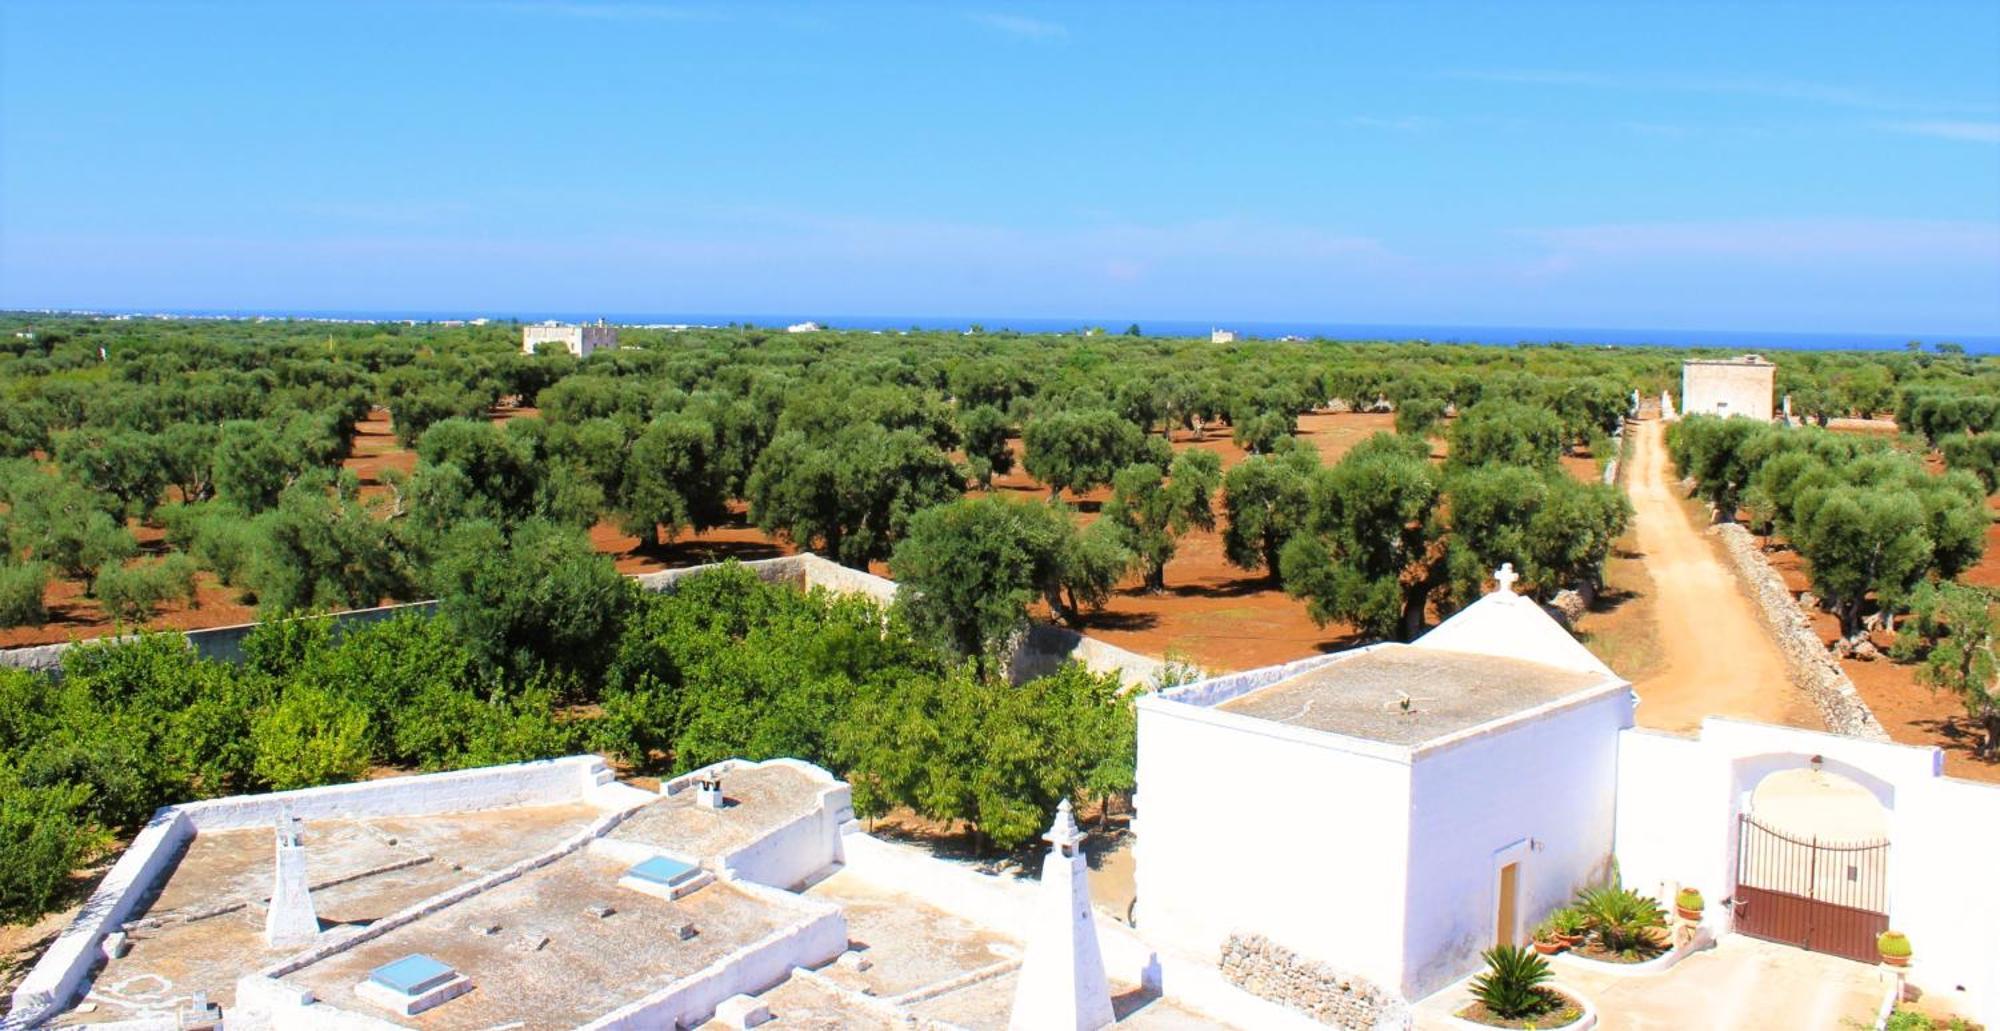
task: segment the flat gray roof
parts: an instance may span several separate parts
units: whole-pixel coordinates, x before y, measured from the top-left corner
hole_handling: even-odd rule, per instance
[[[697,858],[705,863],[762,839],[766,835],[812,810],[826,784],[789,766],[775,765],[755,768],[741,767],[722,772],[721,781],[726,807],[718,811],[697,806],[696,791],[691,789],[657,800],[632,813],[609,835],[610,839],[645,844]]]
[[[1279,723],[1405,747],[1414,746],[1504,718],[1597,686],[1622,686],[1617,679],[1508,658],[1388,643],[1224,701],[1217,709]]]

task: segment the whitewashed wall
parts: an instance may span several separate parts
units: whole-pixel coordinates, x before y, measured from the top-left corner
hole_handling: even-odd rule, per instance
[[[855,825],[849,786],[815,765],[785,758],[746,766],[787,765],[822,783],[815,805],[807,812],[740,849],[720,857],[719,870],[732,878],[739,878],[780,889],[792,889],[825,872],[844,859],[843,842]]]
[[[1518,862],[1517,915],[1522,935],[1549,911],[1567,902],[1577,889],[1602,881],[1609,874],[1614,840],[1620,730],[1632,725],[1634,702],[1630,691],[1620,691],[1569,704],[1548,707],[1511,723],[1418,750],[1412,768],[1409,863],[1402,980],[1389,982],[1410,998],[1421,998],[1482,967],[1478,954],[1494,943],[1499,855]]]
[[[1731,928],[1729,908],[1719,903],[1734,894],[1738,814],[1747,809],[1757,784],[1771,772],[1809,767],[1813,755],[1822,758],[1822,768],[1867,787],[1889,811],[1889,913],[1891,926],[1908,934],[1917,957],[1908,979],[1925,991],[1956,1000],[1984,1024],[2000,1024],[2000,948],[1991,929],[2000,923],[2000,896],[1987,887],[1995,856],[2000,856],[2000,787],[1943,777],[1941,753],[1936,748],[1899,745],[1712,717],[1695,740],[1632,730],[1621,735],[1616,855],[1627,885],[1664,894],[1683,884],[1697,887],[1711,903],[1705,916],[1721,932]]]
[[[1188,955],[1218,957],[1223,940],[1232,932],[1261,933],[1304,955],[1388,987],[1402,984],[1411,787],[1407,750],[1370,744],[1153,696],[1140,699],[1135,832],[1137,927],[1148,940]]]

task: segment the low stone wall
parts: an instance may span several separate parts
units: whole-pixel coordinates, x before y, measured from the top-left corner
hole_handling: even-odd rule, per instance
[[[1066,661],[1077,661],[1095,673],[1117,673],[1126,683],[1151,688],[1159,685],[1167,665],[1159,659],[1135,653],[1062,627],[1036,624],[1029,629],[1008,660],[1009,679],[1017,683],[1052,673]],[[818,587],[837,595],[861,594],[886,607],[894,602],[899,585],[893,581],[831,562],[809,552],[796,555],[740,563],[761,580],[807,590]],[[259,624],[248,624],[184,632],[188,643],[205,659],[240,662],[242,641]],[[0,650],[0,665],[59,675],[63,655],[75,642]],[[437,608],[435,600],[338,612],[319,617],[334,620],[337,627],[357,626],[404,614],[430,615]],[[671,592],[684,579],[714,570],[716,565],[701,565],[632,576],[644,591]],[[86,643],[131,639],[101,638]]]
[[[1761,620],[1784,654],[1793,682],[1809,696],[1832,733],[1871,740],[1890,741],[1889,736],[1859,694],[1850,678],[1828,651],[1778,573],[1767,560],[1755,537],[1740,523],[1720,523],[1709,530],[1721,539],[1735,573],[1754,599]]]
[[[1308,1015],[1324,1025],[1352,1029],[1401,1028],[1410,1024],[1408,1008],[1400,997],[1364,979],[1340,973],[1322,963],[1306,959],[1260,935],[1231,935],[1224,943],[1219,965],[1224,977],[1247,992],[1271,1000]]]
[[[0,666],[59,675],[64,654],[79,644],[92,644],[136,640],[135,635],[119,635],[86,640],[0,650]],[[190,647],[202,658],[216,661],[237,662],[242,660],[242,642],[260,623],[252,623],[184,631],[183,636]],[[348,629],[407,614],[428,615],[435,611],[436,601],[421,601],[362,609],[347,610],[308,618],[333,620],[336,635]]]
[[[1066,628],[1044,624],[1033,624],[1007,659],[1008,679],[1017,684],[1054,672],[1067,661],[1077,661],[1096,674],[1115,673],[1127,684],[1151,689],[1161,685],[1167,666],[1162,660],[1132,652]]]

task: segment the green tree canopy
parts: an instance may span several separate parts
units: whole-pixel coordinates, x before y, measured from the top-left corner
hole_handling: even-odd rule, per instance
[[[1109,483],[1118,470],[1145,457],[1145,437],[1138,426],[1107,409],[1059,410],[1030,420],[1023,432],[1025,468],[1028,474],[1050,487],[1052,497],[1058,497],[1065,489],[1083,492]]]

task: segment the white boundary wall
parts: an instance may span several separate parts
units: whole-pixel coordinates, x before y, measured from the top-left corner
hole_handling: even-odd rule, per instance
[[[1023,941],[1042,886],[1036,881],[1021,877],[984,874],[963,865],[940,860],[923,851],[858,833],[849,836],[847,872],[893,892],[906,894],[926,904],[1017,940]],[[1298,1031],[1325,1031],[1325,1026],[1301,1014],[1241,990],[1223,978],[1218,967],[1219,953],[1203,956],[1159,948],[1156,943],[1098,909],[1094,922],[1108,977],[1117,982],[1142,985],[1161,992],[1175,1004],[1236,1027]]]
[[[1734,894],[1738,814],[1748,809],[1754,788],[1770,772],[1806,768],[1817,755],[1823,769],[1863,785],[1888,809],[1889,849],[1888,889],[1890,926],[1909,935],[1915,954],[1908,980],[1928,992],[1952,999],[1983,1024],[2000,1024],[2000,942],[1990,930],[2000,922],[2000,896],[1986,888],[1994,857],[2000,854],[2000,787],[1944,777],[1940,750],[1712,717],[1696,739],[1631,729],[1620,735],[1617,856],[1626,885],[1667,898],[1681,886],[1694,886],[1710,901],[1705,916],[1724,934],[1734,925],[1727,901]]]
[[[273,824],[282,811],[306,819],[403,816],[582,801],[597,797],[613,780],[601,758],[587,755],[504,766],[203,801],[161,808],[137,836],[70,923],[16,988],[8,1016],[0,1024],[7,1031],[30,1027],[50,1017],[73,996],[96,963],[102,938],[125,920],[198,832]]]

